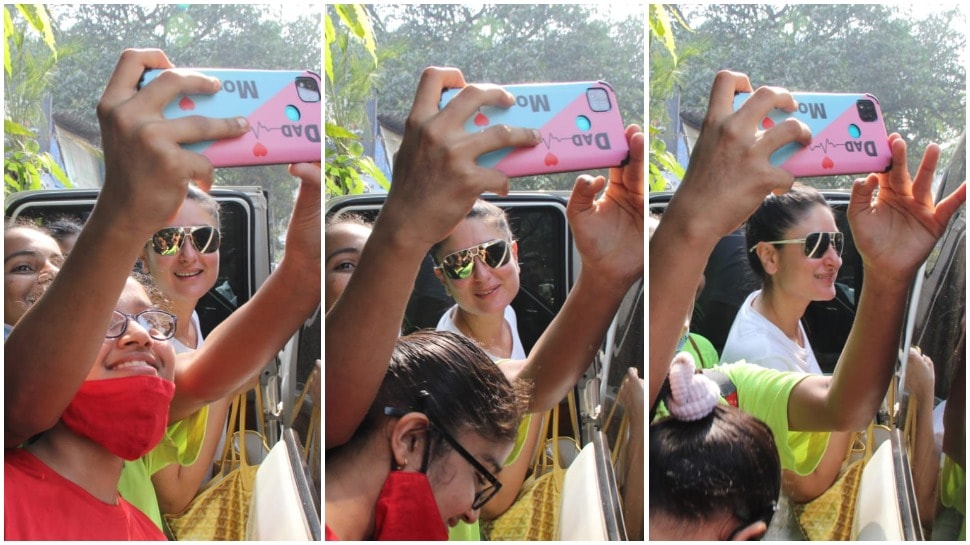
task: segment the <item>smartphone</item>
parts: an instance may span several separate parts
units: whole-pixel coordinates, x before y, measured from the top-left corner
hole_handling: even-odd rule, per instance
[[[878,100],[873,94],[829,93],[792,93],[798,104],[798,109],[791,113],[776,108],[762,121],[760,128],[766,130],[787,118],[794,117],[808,125],[812,134],[812,142],[806,146],[796,143],[787,144],[773,153],[770,160],[773,165],[782,167],[796,177],[814,177],[849,174],[866,174],[874,172],[887,172],[891,167],[891,155],[884,119]],[[734,110],[738,109],[748,97],[750,93],[740,93],[735,97]]]
[[[215,167],[245,166],[321,161],[321,87],[319,75],[311,71],[212,69],[191,69],[218,78],[222,84],[220,91],[211,95],[184,95],[178,97],[165,107],[162,114],[167,118],[172,119],[196,115],[220,118],[242,116],[249,120],[250,130],[242,136],[229,139],[205,141],[182,145],[186,148],[207,156]],[[160,74],[161,70],[147,70],[138,87],[146,86]]]
[[[483,106],[464,124],[468,132],[478,132],[495,125],[538,129],[543,140],[533,148],[504,148],[481,155],[476,159],[479,165],[499,170],[509,177],[516,177],[622,166],[628,160],[629,150],[621,117],[613,89],[608,83],[601,81],[510,85],[503,87],[516,97],[514,105],[508,108]],[[460,90],[450,89],[443,93],[439,107],[444,108]]]

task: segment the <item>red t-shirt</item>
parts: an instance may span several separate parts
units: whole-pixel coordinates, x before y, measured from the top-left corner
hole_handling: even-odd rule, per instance
[[[72,482],[64,478],[23,448],[5,449],[4,480],[5,540],[166,540],[166,536],[146,515],[118,495],[118,505],[106,504]]]

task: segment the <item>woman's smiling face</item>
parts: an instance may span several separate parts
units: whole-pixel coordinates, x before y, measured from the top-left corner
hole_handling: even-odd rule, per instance
[[[163,256],[154,252],[150,244],[145,247],[143,259],[156,284],[166,297],[176,302],[186,302],[193,305],[215,285],[219,271],[219,252],[207,253],[200,253],[189,240],[185,240],[176,254],[171,256]],[[185,200],[174,220],[168,227],[209,226],[219,228],[214,217],[196,200]]]
[[[56,241],[44,232],[28,227],[13,227],[5,230],[4,245],[5,267],[4,292],[4,323],[15,325],[27,310],[42,293],[46,287],[57,273],[64,260],[61,250]]]

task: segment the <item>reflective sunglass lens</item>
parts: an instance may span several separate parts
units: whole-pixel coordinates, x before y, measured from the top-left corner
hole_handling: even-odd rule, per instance
[[[837,254],[841,256],[844,243],[844,235],[840,232],[816,232],[807,235],[805,241],[805,255],[812,259],[818,259],[823,257],[828,250],[830,245],[834,245]]]
[[[507,263],[508,253],[508,244],[504,241],[499,241],[485,248],[484,247],[485,252],[484,261],[492,268],[496,268],[502,266]]]

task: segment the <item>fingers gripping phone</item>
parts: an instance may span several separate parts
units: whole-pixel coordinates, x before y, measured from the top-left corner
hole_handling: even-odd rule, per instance
[[[806,93],[792,93],[798,104],[798,110],[790,113],[775,108],[762,122],[759,128],[766,130],[788,118],[796,118],[808,125],[812,134],[812,142],[806,146],[796,143],[786,144],[771,155],[770,163],[786,170],[796,177],[808,177],[885,172],[891,168],[891,155],[885,123],[878,100],[870,94]],[[735,97],[734,110],[738,109],[749,97],[750,93],[740,93]]]
[[[515,104],[508,108],[483,106],[464,124],[467,132],[478,132],[496,125],[537,129],[541,132],[542,141],[532,148],[504,148],[481,155],[476,159],[479,165],[496,169],[511,177],[595,169],[622,166],[628,160],[629,150],[622,121],[613,90],[608,83],[600,81],[585,82],[527,84],[502,86],[515,97]],[[439,107],[444,108],[458,93],[460,89],[449,89],[443,93]]]
[[[211,69],[193,69],[221,80],[221,90],[211,95],[184,95],[178,97],[165,107],[163,114],[166,118],[173,119],[195,115],[223,118],[240,116],[248,118],[250,130],[238,138],[206,141],[182,145],[187,149],[203,154],[217,167],[243,166],[321,161],[321,92],[320,77],[312,71]],[[161,70],[147,70],[143,76],[139,88],[147,85],[160,74]]]

